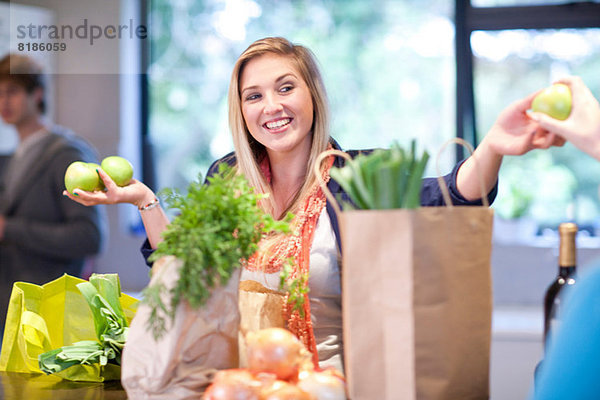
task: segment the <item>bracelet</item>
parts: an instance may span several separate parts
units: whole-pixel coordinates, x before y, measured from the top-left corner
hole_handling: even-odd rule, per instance
[[[155,199],[149,203],[143,206],[138,208],[140,212],[141,211],[145,211],[154,208],[160,204],[159,199],[155,197]]]

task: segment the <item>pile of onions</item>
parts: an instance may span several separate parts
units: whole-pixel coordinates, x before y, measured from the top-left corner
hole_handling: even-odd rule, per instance
[[[269,328],[246,334],[246,341],[248,369],[233,369],[220,371],[216,374],[213,382],[208,388],[204,395],[204,399],[209,400],[235,399],[265,400],[346,400],[344,376],[333,370],[315,371],[312,363],[310,354],[299,340],[289,331],[279,328]]]

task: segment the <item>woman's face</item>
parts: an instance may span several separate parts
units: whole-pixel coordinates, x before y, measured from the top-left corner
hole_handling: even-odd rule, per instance
[[[300,155],[308,157],[310,150],[312,137],[311,130],[313,122],[313,104],[309,89],[299,73],[289,58],[273,54],[266,54],[253,59],[247,63],[242,73],[240,81],[242,113],[247,127],[254,139],[265,146],[270,157],[280,156]]]

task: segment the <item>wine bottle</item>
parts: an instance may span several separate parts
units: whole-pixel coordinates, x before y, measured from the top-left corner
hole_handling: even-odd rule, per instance
[[[554,281],[548,288],[545,294],[544,307],[544,343],[547,343],[547,338],[551,331],[555,330],[559,322],[561,303],[561,290],[568,285],[573,285],[576,279],[575,275],[576,269],[576,243],[575,239],[578,229],[576,223],[561,223],[558,228],[559,232],[559,253],[558,264],[559,268],[558,275]]]

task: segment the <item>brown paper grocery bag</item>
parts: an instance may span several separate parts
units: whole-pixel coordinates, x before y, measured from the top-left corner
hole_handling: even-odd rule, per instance
[[[425,207],[413,210],[358,210],[341,212],[337,203],[320,178],[319,161],[332,154],[347,158],[347,154],[334,150],[329,150],[320,155],[315,167],[315,174],[339,218],[342,248],[342,302],[345,370],[349,397],[353,400],[389,399],[398,400],[461,400],[489,398],[489,368],[492,304],[490,262],[493,212],[488,206],[483,181],[480,177],[484,207],[453,207],[443,179],[438,178],[447,207]],[[464,140],[454,139],[445,144],[439,153],[450,143],[457,142],[473,150]]]
[[[167,330],[160,339],[155,339],[147,324],[152,312],[151,308],[142,302],[131,324],[123,353],[121,376],[122,384],[130,399],[167,399],[171,400],[198,399],[211,382],[217,370],[238,367],[238,331],[239,327],[238,292],[240,269],[236,269],[226,285],[213,288],[210,297],[204,305],[198,309],[192,309],[186,302],[182,302],[177,306],[174,321],[167,320]],[[161,257],[154,264],[150,285],[161,283],[169,290],[177,283],[182,261],[172,256]],[[163,299],[165,303],[170,301],[170,293],[163,293]]]
[[[490,269],[492,210],[486,207],[433,207],[414,210],[368,211],[351,211],[341,213],[343,260],[342,288],[345,368],[350,399],[412,399],[427,400],[458,399],[485,399],[489,397],[489,362],[492,306]]]
[[[267,288],[260,283],[252,280],[245,280],[240,282],[239,287],[239,305],[240,319],[239,342],[239,368],[247,367],[245,337],[245,333],[273,327],[286,328],[286,322],[283,312],[283,304],[285,300],[285,294]]]

